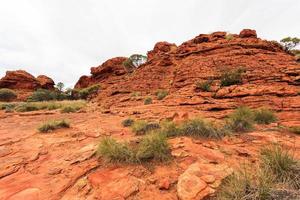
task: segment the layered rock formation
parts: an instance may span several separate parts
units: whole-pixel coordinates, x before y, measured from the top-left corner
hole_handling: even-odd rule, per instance
[[[160,42],[156,44],[153,50],[148,52],[148,62],[138,68],[133,75],[129,75],[125,74],[116,81],[109,74],[113,74],[113,71],[106,71],[106,76],[101,76],[100,82],[104,82],[109,83],[99,95],[98,102],[107,107],[114,105],[123,106],[131,103],[125,100],[129,93],[136,91],[142,92],[142,96],[146,95],[155,98],[154,94],[159,89],[163,89],[169,91],[169,96],[164,100],[164,104],[171,105],[199,105],[201,110],[222,110],[231,109],[244,104],[255,107],[262,106],[268,106],[278,110],[296,109],[300,110],[300,99],[299,95],[300,75],[300,65],[293,56],[284,51],[278,43],[257,38],[257,31],[246,29],[237,34],[233,34],[227,35],[226,32],[217,32],[210,34],[201,34],[193,39],[186,42],[177,47],[173,44],[165,42]],[[242,77],[242,83],[233,85],[226,87],[221,87],[220,82],[221,74],[226,71],[240,68],[246,71]],[[195,83],[207,80],[212,80],[211,92],[201,92],[195,90]],[[79,85],[88,84],[83,77]],[[117,62],[116,68],[121,69],[123,67]],[[94,81],[98,82],[95,78]]]
[[[4,77],[0,79],[0,88],[7,88],[15,90],[18,96],[18,100],[24,100],[35,90],[41,88],[50,90],[54,90],[54,85],[55,85],[54,81],[50,78],[44,75],[41,75],[36,78],[34,76],[23,70],[18,70],[14,71],[7,71],[5,76]]]
[[[117,83],[121,76],[127,73],[123,66],[123,62],[128,58],[124,57],[117,57],[108,60],[101,65],[97,67],[92,67],[91,70],[91,76],[81,76],[79,80],[75,85],[75,88],[84,88],[92,85],[97,83],[101,83],[106,84],[106,83],[111,84],[111,82],[113,83]]]
[[[23,70],[17,70],[15,71],[7,71],[5,76],[4,77],[0,79],[0,88],[20,89],[31,90],[35,90],[39,88],[48,89],[54,89],[54,85],[55,85],[54,81],[50,78],[44,75],[41,75],[36,78],[34,76]]]

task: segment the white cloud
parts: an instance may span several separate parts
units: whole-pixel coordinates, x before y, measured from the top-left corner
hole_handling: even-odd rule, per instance
[[[74,84],[81,75],[88,74],[91,66],[96,66],[110,58],[118,56],[128,56],[133,53],[145,53],[153,48],[156,42],[165,40],[179,44],[201,33],[223,30],[235,33],[244,28],[252,28],[257,30],[260,37],[278,40],[286,36],[300,36],[299,18],[298,13],[300,9],[300,0],[254,0],[250,1],[232,0],[147,0],[35,0],[0,0],[0,76],[4,75],[6,70],[24,69],[35,75],[46,74],[55,80],[65,82],[67,86]]]

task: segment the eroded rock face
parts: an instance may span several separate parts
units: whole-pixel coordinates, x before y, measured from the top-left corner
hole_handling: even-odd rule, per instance
[[[200,110],[207,111],[214,110],[216,111],[233,109],[241,105],[246,105],[252,107],[259,107],[266,106],[276,110],[286,110],[291,108],[300,110],[300,96],[298,95],[300,82],[300,65],[293,56],[285,52],[279,44],[258,38],[255,30],[246,29],[237,34],[231,34],[229,38],[226,32],[215,32],[211,34],[201,34],[177,47],[173,44],[165,42],[160,42],[156,44],[153,50],[148,53],[148,62],[143,65],[133,74],[129,75],[125,74],[117,79],[113,76],[99,76],[106,77],[105,81],[100,79],[103,82],[108,83],[95,100],[108,107],[113,106],[125,106],[131,103],[131,101],[120,101],[129,97],[130,93],[137,91],[142,92],[142,96],[151,96],[154,100],[156,91],[160,89],[168,90],[169,94],[163,101],[165,105],[198,105]],[[240,68],[244,69],[241,83],[225,87],[221,85],[221,76],[223,72]],[[196,82],[212,80],[211,91],[207,92],[199,91],[195,90]]]
[[[41,86],[38,80],[33,76],[27,72],[23,70],[17,70],[15,71],[7,71],[5,76],[4,77],[0,79],[0,88],[20,89],[27,89],[32,90],[41,87]]]
[[[80,77],[79,81],[76,83],[75,88],[84,88],[97,83],[104,83],[104,85],[106,81],[110,81],[115,79],[119,79],[118,77],[123,75],[127,73],[123,65],[123,62],[128,58],[124,57],[117,57],[108,60],[101,65],[97,67],[92,67],[91,70],[91,76],[84,76]]]
[[[248,38],[252,37],[253,38],[257,38],[257,35],[255,30],[247,29],[245,29],[241,31],[239,35],[241,38]]]
[[[54,89],[54,86],[55,84],[53,80],[47,76],[43,75],[39,75],[37,78],[38,81],[43,89],[47,89],[50,90]]]
[[[36,78],[34,76],[23,70],[17,70],[15,71],[7,71],[5,76],[4,77],[0,79],[0,88],[8,88],[18,90],[35,90],[39,88],[50,89],[54,89],[54,85],[55,85],[54,81],[50,78],[44,75],[41,75]]]
[[[158,55],[158,56],[162,54],[163,53],[167,53],[177,48],[178,47],[174,44],[166,42],[159,42],[155,44],[154,49],[148,52],[147,56],[150,61],[153,57],[154,57]]]
[[[226,165],[216,164],[210,164],[206,163],[196,162],[188,167],[188,168],[183,174],[179,176],[178,181],[177,188],[177,192],[179,199],[184,200],[190,200],[203,199],[214,193],[216,188],[220,185],[222,180],[234,171]]]

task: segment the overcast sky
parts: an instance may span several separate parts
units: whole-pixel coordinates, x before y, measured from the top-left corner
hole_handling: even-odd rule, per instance
[[[57,82],[62,81],[68,86],[72,86],[78,80],[81,75],[88,75],[92,66],[97,66],[108,59],[117,56],[128,56],[134,53],[145,53],[153,48],[154,44],[159,41],[166,41],[179,44],[201,33],[207,33],[215,31],[227,31],[233,33],[237,33],[244,28],[256,29],[259,37],[272,40],[279,40],[286,36],[295,36],[300,37],[300,0],[159,0],[21,0],[0,0],[0,77],[4,76],[6,70],[23,69],[34,75],[44,74],[49,76]]]

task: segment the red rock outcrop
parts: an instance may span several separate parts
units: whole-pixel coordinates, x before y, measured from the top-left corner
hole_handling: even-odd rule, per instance
[[[79,81],[75,84],[75,88],[84,88],[92,85],[98,83],[106,84],[106,83],[110,84],[114,83],[118,83],[118,81],[122,75],[126,74],[125,68],[123,66],[123,62],[128,58],[124,57],[116,57],[111,59],[110,59],[105,62],[101,65],[97,67],[92,67],[91,70],[91,76],[84,76],[80,77]]]
[[[23,101],[24,100],[29,96],[31,95],[34,90],[41,88],[50,90],[54,90],[54,85],[55,85],[54,81],[50,78],[44,75],[41,75],[36,78],[34,76],[23,70],[18,70],[14,71],[7,71],[5,76],[4,77],[0,79],[0,88],[7,88],[15,90],[15,91],[17,95],[17,100]]]
[[[23,70],[17,70],[15,71],[7,71],[5,76],[4,77],[0,79],[0,88],[7,88],[19,90],[35,90],[39,88],[50,89],[54,89],[54,85],[55,85],[54,81],[50,78],[44,75],[41,75],[36,78],[34,76]]]
[[[37,78],[37,81],[40,83],[41,87],[41,88],[50,90],[54,89],[54,86],[55,84],[53,80],[47,76],[43,75],[39,75]]]
[[[32,90],[40,87],[40,84],[38,80],[33,76],[27,72],[23,70],[17,70],[15,71],[7,71],[5,76],[1,79],[0,80],[0,88],[20,89],[27,89]]]
[[[165,42],[161,42],[156,44],[153,50],[148,53],[148,62],[138,68],[134,74],[129,75],[125,74],[119,77],[118,81],[114,81],[112,76],[105,76],[101,75],[99,80],[103,82],[109,83],[99,94],[97,101],[108,107],[113,106],[123,106],[131,104],[136,104],[136,102],[131,102],[128,98],[131,92],[140,91],[143,96],[151,96],[156,100],[155,93],[158,89],[168,90],[169,94],[162,102],[167,105],[197,105],[200,109],[205,111],[212,110],[218,111],[232,109],[240,105],[246,105],[255,107],[264,106],[268,106],[278,110],[286,110],[293,109],[300,110],[300,98],[299,94],[300,76],[300,65],[293,56],[284,51],[282,47],[277,43],[257,38],[256,31],[247,29],[242,30],[240,34],[231,34],[229,38],[225,32],[217,32],[210,34],[201,34],[193,39],[186,42],[177,47],[175,45]],[[226,87],[221,86],[220,81],[221,74],[225,71],[242,68],[246,71],[242,76],[242,83]],[[195,85],[197,81],[212,80],[211,92],[207,92],[195,91]]]

